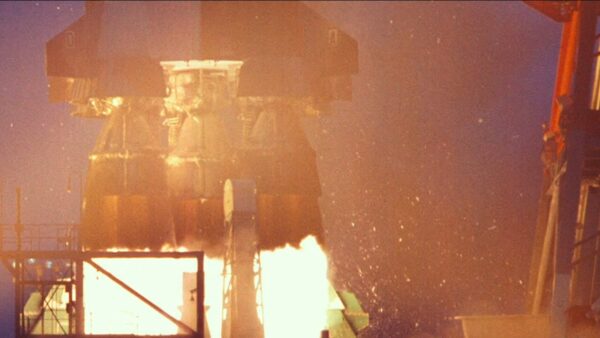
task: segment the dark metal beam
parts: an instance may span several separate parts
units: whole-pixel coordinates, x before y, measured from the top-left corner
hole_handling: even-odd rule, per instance
[[[526,0],[523,2],[531,7],[552,19],[558,22],[565,22],[570,20],[573,10],[576,6],[575,1],[550,1],[546,0],[540,1],[530,1]]]
[[[196,335],[183,335],[179,334],[175,335],[144,335],[122,334],[70,334],[66,335],[60,335],[55,337],[66,338],[189,338],[191,337],[196,338],[200,338]],[[50,335],[41,335],[33,334],[22,337],[25,338],[48,338]]]
[[[205,296],[204,291],[204,261],[202,258],[198,258],[197,261],[196,287],[196,332],[201,335],[199,337],[204,338],[204,324],[205,320],[204,315],[204,300]]]
[[[567,164],[567,169],[560,182],[560,191],[558,211],[558,219],[555,236],[554,278],[551,308],[551,338],[565,338],[568,320],[565,313],[570,304],[570,296],[573,249],[576,229],[582,179],[582,172],[585,154],[586,136],[582,123],[589,111],[593,64],[593,56],[595,40],[596,18],[595,3],[583,1],[573,16],[578,22],[579,35],[575,70],[572,81],[574,85],[570,94],[573,100],[573,106],[566,109],[566,117],[570,123],[567,127],[565,141],[564,160]]]
[[[41,310],[34,321],[34,323],[30,328],[25,328],[26,332],[25,337],[29,336],[39,322],[42,321],[42,326],[41,324],[42,331],[42,335],[44,335],[44,327],[43,319],[45,315],[46,311],[48,311],[56,322],[62,333],[61,335],[68,334],[67,330],[62,325],[54,310],[50,305],[47,298],[51,298],[55,296],[58,289],[56,288],[51,288],[52,293],[48,295],[45,294],[45,289],[43,285],[41,294],[42,304]]]
[[[173,258],[177,259],[188,258],[196,258],[203,257],[203,253],[198,251],[184,252],[163,252],[129,251],[117,252],[95,251],[11,251],[0,252],[0,259],[26,259],[30,258],[39,259],[66,259],[64,260],[77,259],[88,260],[96,258]]]
[[[75,265],[75,290],[76,294],[75,299],[75,333],[80,335],[85,333],[85,313],[84,304],[83,297],[84,299],[83,280],[84,276],[83,271],[83,260],[79,259],[74,261]]]

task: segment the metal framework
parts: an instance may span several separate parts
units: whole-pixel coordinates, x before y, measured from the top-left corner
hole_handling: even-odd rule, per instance
[[[146,337],[157,337],[153,335],[111,335],[85,334],[85,322],[83,304],[80,300],[85,299],[83,284],[83,265],[88,264],[116,284],[162,316],[176,325],[183,334],[173,335],[160,335],[169,338],[204,338],[204,289],[203,252],[143,252],[129,251],[123,252],[85,251],[77,249],[76,232],[77,225],[21,225],[17,222],[13,237],[0,237],[0,259],[14,279],[15,309],[15,338],[28,338],[58,336],[71,338]],[[97,258],[165,258],[180,259],[191,258],[196,259],[197,268],[196,277],[196,329],[193,329],[164,310],[149,299],[113,274],[93,261]],[[63,318],[49,303],[59,290],[64,290],[68,296],[67,311],[67,318]],[[41,307],[40,312],[34,316],[26,312],[26,298],[34,291],[40,293]],[[55,324],[53,329],[47,329],[45,323],[48,319]],[[8,233],[7,226],[0,226],[4,235]],[[51,272],[44,271],[44,263],[48,267],[52,267]],[[40,328],[41,332],[33,332],[36,327]],[[47,245],[54,239],[55,245]]]
[[[597,25],[599,10],[598,3],[585,1],[525,1],[531,6],[563,24],[562,35],[550,123],[544,136],[545,146],[544,157],[545,169],[529,286],[530,297],[529,302],[531,313],[535,315],[547,311],[550,315],[550,336],[556,338],[568,336],[568,331],[573,321],[572,315],[578,307],[587,308],[599,297],[600,280],[599,276],[600,228],[597,220],[600,213],[600,84],[600,49]]]
[[[229,338],[243,337],[248,338],[264,338],[264,312],[261,273],[261,265],[258,241],[256,215],[256,185],[254,181],[248,180],[227,180],[224,189],[225,226],[227,230],[228,242],[224,260],[223,277],[222,337]]]

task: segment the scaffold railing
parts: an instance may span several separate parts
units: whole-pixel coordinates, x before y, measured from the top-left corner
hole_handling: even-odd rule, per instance
[[[77,224],[29,224],[20,226],[10,225],[0,225],[0,260],[4,266],[13,276],[14,288],[15,338],[53,337],[88,338],[119,337],[123,335],[86,334],[83,304],[84,296],[84,265],[90,266],[168,320],[174,323],[182,334],[160,336],[175,338],[204,338],[204,281],[203,252],[122,251],[118,252],[81,250],[77,242]],[[196,320],[193,328],[174,317],[118,277],[93,261],[97,258],[182,258],[195,259],[197,265],[196,276]],[[56,298],[67,299],[65,308],[58,311],[51,304]],[[128,337],[156,337],[156,335],[128,335]]]
[[[44,223],[40,224],[29,224],[21,225],[22,232],[20,237],[21,245],[21,250],[25,251],[44,250],[77,250],[77,245],[78,231],[79,225],[74,223]],[[15,225],[9,224],[0,224],[0,250],[18,250],[18,238]]]

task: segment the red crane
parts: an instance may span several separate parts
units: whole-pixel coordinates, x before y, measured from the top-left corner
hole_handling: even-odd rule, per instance
[[[600,64],[597,26],[600,3],[591,1],[524,1],[530,6],[562,25],[562,35],[550,118],[543,136],[544,146],[543,154],[544,172],[528,287],[528,313],[514,316],[481,316],[459,317],[463,322],[463,329],[468,337],[550,337],[554,338],[575,337],[598,337],[600,333],[597,323],[600,317],[600,229],[598,222],[600,211]]]

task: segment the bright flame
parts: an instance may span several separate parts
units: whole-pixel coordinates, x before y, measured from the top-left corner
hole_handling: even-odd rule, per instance
[[[89,265],[84,266],[84,282],[86,333],[103,334],[177,334],[177,326],[112,281],[106,276]],[[195,259],[176,259],[136,258],[134,259],[93,259],[96,263],[160,307],[175,318],[181,318],[180,308],[183,300],[183,272],[196,272]]]
[[[318,338],[326,325],[328,302],[327,257],[313,236],[301,241],[299,249],[288,246],[272,251],[261,252],[261,256],[265,338]],[[178,334],[178,327],[162,316],[88,264],[84,269],[84,281],[86,334],[142,334],[161,335]],[[193,297],[183,291],[184,273],[196,273],[196,259],[141,258],[119,259],[93,259],[96,263],[117,277],[177,319],[182,319],[182,308],[185,297]],[[223,278],[223,260],[204,258],[206,320],[211,336],[215,338],[221,337]]]
[[[322,330],[326,328],[329,299],[328,264],[326,255],[313,236],[304,239],[300,244],[299,249],[288,246],[284,248],[261,253],[263,299],[265,316],[264,322],[265,338],[304,338],[319,337]]]
[[[223,280],[222,276],[223,270],[223,259],[213,259],[205,258],[204,263],[205,287],[205,307],[206,309],[205,316],[208,328],[211,336],[216,338],[221,337],[221,321],[223,298]]]

